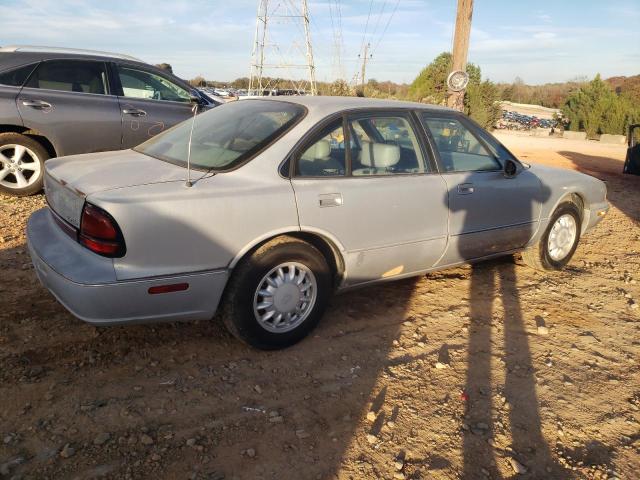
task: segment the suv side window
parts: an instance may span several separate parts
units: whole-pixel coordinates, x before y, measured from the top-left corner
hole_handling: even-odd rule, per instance
[[[104,63],[100,62],[83,61],[75,60],[52,60],[42,62],[30,78],[25,87],[82,93],[101,94],[106,94],[106,72]]]
[[[31,65],[24,66],[0,73],[0,85],[7,86],[22,87],[24,83],[37,65],[38,64],[29,64]]]
[[[439,153],[444,172],[489,171],[500,170],[501,166],[495,158],[463,124],[458,119],[447,117],[435,117],[427,113],[421,113],[421,119],[424,125],[431,133]]]
[[[319,133],[313,142],[303,152],[298,159],[297,164],[296,175],[302,177],[345,176],[345,160],[346,156],[345,141],[342,117],[336,121],[332,122]]]
[[[351,146],[352,172],[353,176],[364,175],[381,175],[427,173],[429,169],[424,157],[416,134],[408,118],[404,116],[379,113],[350,119],[349,125],[351,136]]]
[[[130,67],[122,65],[117,65],[117,71],[122,86],[124,97],[133,98],[165,101],[169,101],[189,103],[192,100],[188,91],[163,77],[159,75]]]

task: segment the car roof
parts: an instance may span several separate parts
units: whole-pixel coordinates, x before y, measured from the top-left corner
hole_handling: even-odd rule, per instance
[[[458,113],[456,110],[442,106],[413,102],[383,99],[378,99],[362,97],[334,96],[295,96],[267,96],[263,97],[259,96],[248,97],[240,101],[265,100],[280,101],[298,104],[304,106],[311,112],[318,114],[329,114],[347,110],[370,109],[376,109],[380,108],[389,109],[420,109],[443,113],[448,112]]]
[[[17,52],[24,53],[46,53],[70,55],[79,55],[103,57],[115,58],[142,62],[142,60],[129,55],[117,53],[94,50],[57,47],[23,45],[10,45],[8,46],[0,47],[0,52],[4,52],[13,53]]]
[[[159,72],[162,70],[157,67],[137,59],[131,56],[105,52],[49,47],[23,47],[10,46],[6,47],[0,47],[0,72],[25,65],[47,60],[87,60],[91,61],[124,63]],[[162,71],[162,73],[181,83],[185,86],[188,85],[186,81],[167,71]]]
[[[46,60],[61,59],[71,59],[101,61],[113,61],[124,62],[149,67],[151,65],[135,58],[124,55],[85,50],[59,49],[55,48],[47,49],[46,47],[21,50],[24,47],[4,47],[0,49],[0,70],[4,70],[19,66]]]

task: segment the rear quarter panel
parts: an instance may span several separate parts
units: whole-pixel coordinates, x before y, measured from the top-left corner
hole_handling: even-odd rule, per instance
[[[118,280],[139,278],[228,268],[236,257],[261,240],[285,232],[299,230],[293,190],[289,181],[278,176],[274,167],[267,176],[257,168],[249,168],[254,162],[261,163],[259,157],[240,169],[197,180],[192,188],[186,187],[183,181],[152,184],[113,190],[89,195],[88,200],[110,212],[119,224],[126,242],[127,252],[123,258],[113,260]],[[192,178],[202,177],[202,172],[192,172]]]

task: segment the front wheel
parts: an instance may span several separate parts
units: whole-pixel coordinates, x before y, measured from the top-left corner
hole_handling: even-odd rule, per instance
[[[581,226],[581,216],[578,208],[572,201],[560,204],[550,219],[546,230],[538,242],[525,250],[522,254],[523,261],[531,267],[540,270],[561,270],[570,261],[576,249],[580,238]]]
[[[233,273],[223,299],[222,318],[229,331],[236,337],[254,347],[267,350],[285,348],[303,339],[318,323],[324,311],[331,292],[331,272],[323,255],[312,245],[293,237],[283,236],[272,240],[261,246],[238,264]]]
[[[47,152],[39,142],[22,134],[14,133],[2,133],[0,137],[0,192],[17,196],[25,196],[35,194],[43,188],[44,162],[49,156]]]

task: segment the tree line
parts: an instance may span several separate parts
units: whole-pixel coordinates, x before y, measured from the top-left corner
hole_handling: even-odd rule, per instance
[[[464,112],[485,128],[492,128],[501,116],[500,100],[561,109],[561,118],[564,128],[576,131],[585,131],[590,139],[600,134],[625,134],[630,124],[640,123],[640,75],[628,77],[615,77],[604,80],[598,75],[591,81],[585,78],[578,78],[562,83],[549,83],[542,85],[527,85],[519,76],[511,83],[495,83],[487,79],[482,79],[480,67],[470,62],[466,69],[470,79],[464,95]],[[446,80],[451,68],[451,53],[445,52],[439,55],[419,73],[411,84],[398,83],[371,79],[363,86],[352,86],[342,79],[331,82],[317,82],[319,95],[358,96],[407,100],[440,105],[444,105],[448,94]],[[249,77],[241,77],[229,82],[208,81],[201,75],[189,81],[195,86],[229,87],[246,90],[249,86]],[[276,87],[290,88],[290,81],[284,78],[270,79],[270,84]],[[170,64],[160,64],[161,68],[172,72]]]

